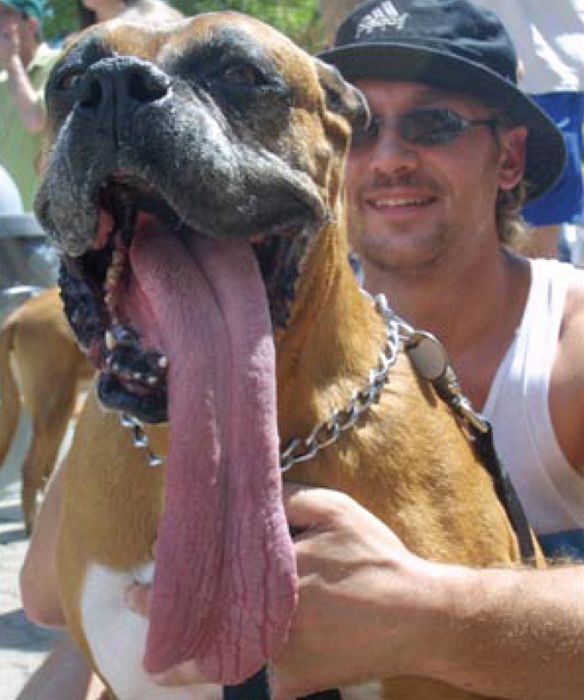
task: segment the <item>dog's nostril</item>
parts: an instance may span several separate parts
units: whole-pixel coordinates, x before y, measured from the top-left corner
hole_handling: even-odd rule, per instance
[[[97,80],[92,80],[86,85],[80,100],[80,105],[85,108],[95,108],[99,106],[103,98],[103,91],[99,81]]]
[[[129,76],[128,83],[128,93],[131,98],[139,102],[151,102],[162,98],[168,92],[168,82],[164,76],[154,75],[148,72],[142,71],[135,71]]]

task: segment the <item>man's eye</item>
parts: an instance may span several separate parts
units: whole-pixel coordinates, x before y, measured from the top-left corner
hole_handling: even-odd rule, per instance
[[[222,80],[232,85],[249,86],[254,86],[259,85],[262,81],[261,76],[253,66],[246,64],[240,64],[228,67],[222,74]]]

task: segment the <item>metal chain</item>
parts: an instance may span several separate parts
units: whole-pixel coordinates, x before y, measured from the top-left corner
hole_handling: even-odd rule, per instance
[[[122,426],[131,430],[133,444],[136,448],[145,450],[147,454],[149,465],[153,467],[160,466],[163,462],[163,458],[149,450],[149,438],[139,422],[131,416],[125,413],[119,413],[118,415],[119,421]]]
[[[362,414],[368,410],[379,398],[381,392],[388,380],[390,369],[396,362],[400,346],[400,326],[397,318],[388,306],[384,295],[380,294],[372,297],[362,289],[365,295],[373,301],[374,306],[385,322],[386,332],[385,344],[380,354],[378,367],[370,371],[368,385],[353,393],[346,408],[334,410],[330,418],[318,424],[306,438],[292,438],[281,453],[280,467],[282,472],[289,470],[294,464],[311,459],[318,452],[336,441],[343,432],[353,427]]]

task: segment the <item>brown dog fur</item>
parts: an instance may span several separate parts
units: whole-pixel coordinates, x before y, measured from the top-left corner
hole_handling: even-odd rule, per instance
[[[36,510],[37,496],[42,490],[53,469],[69,421],[73,413],[80,383],[93,375],[93,369],[77,345],[62,311],[58,290],[53,288],[27,300],[7,318],[0,333],[0,465],[5,461],[19,423],[22,404],[31,417],[30,442],[22,464],[22,508],[27,532],[32,531]]]

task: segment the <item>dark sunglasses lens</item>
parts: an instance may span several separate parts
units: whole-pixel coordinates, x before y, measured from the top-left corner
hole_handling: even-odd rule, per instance
[[[465,128],[465,122],[458,114],[450,110],[442,109],[420,110],[404,114],[400,121],[400,129],[401,137],[409,143],[428,146],[435,145],[444,145],[453,141]]]

